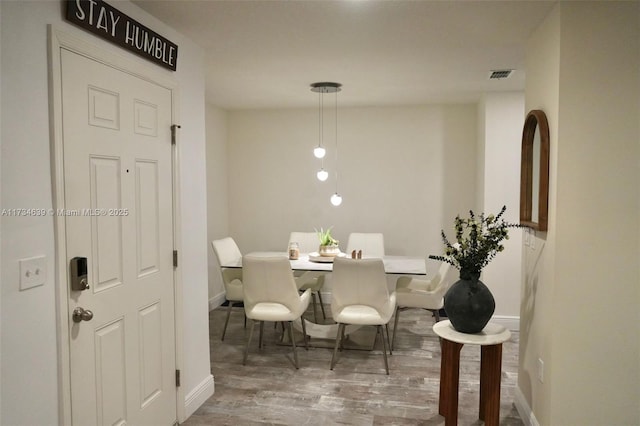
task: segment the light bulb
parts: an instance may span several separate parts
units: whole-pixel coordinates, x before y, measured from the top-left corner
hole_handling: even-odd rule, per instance
[[[342,202],[342,198],[337,192],[331,196],[331,201],[332,205],[337,206],[339,206]]]
[[[321,170],[317,172],[317,176],[318,180],[325,182],[328,178],[328,172],[323,169],[321,169]]]
[[[325,148],[319,146],[315,148],[314,149],[314,156],[317,158],[322,158],[325,156],[326,152]]]

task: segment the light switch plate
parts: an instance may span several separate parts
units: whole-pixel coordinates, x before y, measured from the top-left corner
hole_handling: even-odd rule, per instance
[[[46,256],[35,256],[37,257],[27,258],[19,260],[20,278],[20,291],[35,287],[44,285],[46,281]]]

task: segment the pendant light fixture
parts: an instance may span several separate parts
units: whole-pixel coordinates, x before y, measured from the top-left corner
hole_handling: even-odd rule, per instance
[[[323,145],[324,127],[324,94],[329,93],[336,93],[341,90],[341,84],[329,82],[320,82],[311,84],[311,91],[315,92],[319,94],[319,139],[318,146],[314,150],[314,156],[317,158],[324,158],[326,151]]]
[[[320,181],[326,181],[330,175],[324,168],[324,159],[326,151],[323,145],[324,137],[324,95],[328,93],[335,93],[335,139],[336,149],[335,153],[336,167],[335,175],[336,177],[336,191],[331,197],[331,203],[335,206],[341,205],[342,197],[338,194],[337,185],[338,175],[337,171],[338,163],[338,154],[337,150],[338,146],[337,133],[337,92],[341,91],[341,84],[333,82],[320,82],[311,84],[311,91],[319,94],[319,99],[318,103],[319,107],[319,140],[318,145],[314,150],[314,155],[318,158],[322,159],[322,164],[321,168],[316,175]]]
[[[319,94],[318,98],[319,112],[319,137],[318,146],[314,150],[314,156],[320,159],[325,157],[326,151],[323,145],[324,121],[324,93],[331,93],[329,90],[334,86],[327,86],[334,83],[325,83],[322,82],[318,83],[313,83],[310,90]],[[337,90],[341,90],[338,87]]]

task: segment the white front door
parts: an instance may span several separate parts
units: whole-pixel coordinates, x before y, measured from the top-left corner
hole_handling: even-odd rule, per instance
[[[176,422],[175,338],[174,319],[172,150],[171,146],[172,92],[166,88],[62,48],[61,54],[62,76],[64,187],[65,212],[66,231],[67,265],[76,257],[86,257],[89,289],[81,291],[69,288],[69,319],[77,308],[92,311],[77,322],[70,320],[71,409],[73,425],[172,425]]]

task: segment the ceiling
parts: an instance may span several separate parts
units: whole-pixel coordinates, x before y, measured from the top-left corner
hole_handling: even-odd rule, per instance
[[[340,82],[343,86],[338,99],[341,106],[378,106],[476,102],[484,92],[524,90],[525,71],[524,64],[526,40],[554,5],[556,1],[544,1],[378,0],[256,1],[132,0],[140,7],[193,40],[206,51],[206,101],[225,109],[288,108],[317,106],[318,95],[310,91],[310,83],[322,81]],[[490,70],[515,69],[509,78],[489,81]]]

